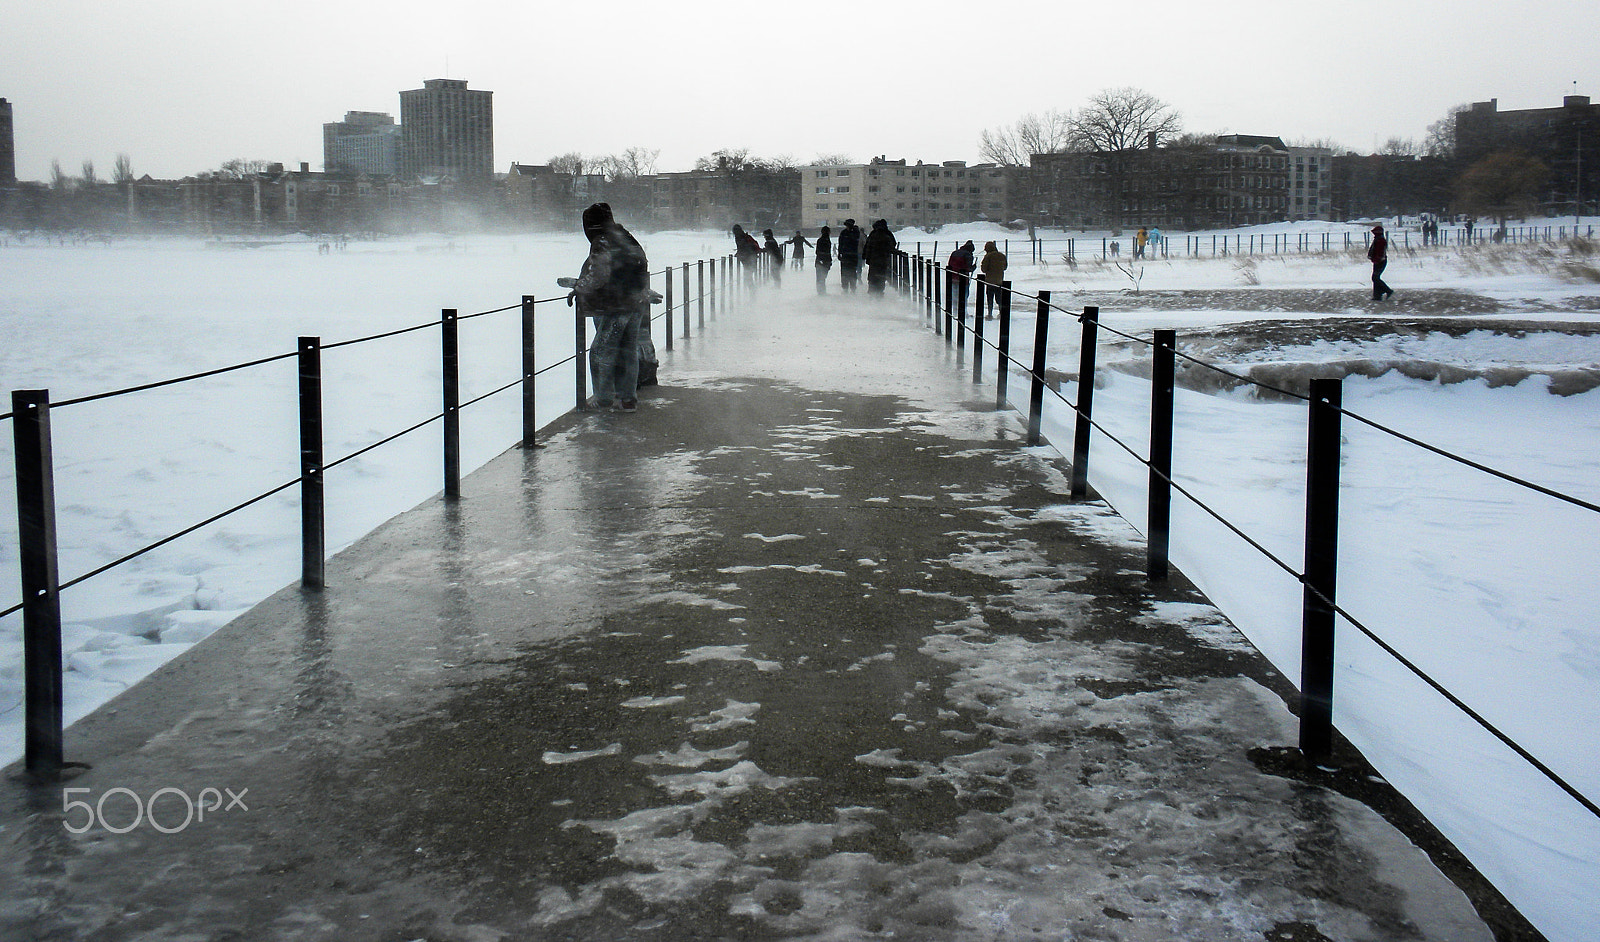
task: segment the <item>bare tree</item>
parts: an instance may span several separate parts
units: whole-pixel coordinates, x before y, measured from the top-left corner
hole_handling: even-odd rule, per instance
[[[1055,153],[1066,150],[1072,139],[1073,114],[1052,109],[1041,114],[1028,113],[1011,126],[985,130],[980,135],[979,155],[984,160],[1007,166],[1029,166],[1033,154]]]
[[[1352,153],[1350,150],[1331,138],[1321,138],[1301,137],[1288,142],[1290,147],[1313,149],[1324,149],[1336,154],[1347,154]]]
[[[1386,156],[1420,156],[1422,152],[1422,147],[1414,138],[1389,137],[1378,150],[1379,154]]]
[[[50,184],[51,189],[58,193],[64,193],[71,189],[73,182],[71,178],[67,177],[61,167],[59,159],[52,159],[51,165]]]
[[[570,152],[556,156],[547,159],[547,163],[555,172],[575,176],[581,176],[590,165],[591,159],[578,152]]]
[[[656,171],[657,160],[660,153],[659,149],[649,149],[637,146],[628,148],[616,157],[616,166],[628,176],[640,177],[653,175]]]
[[[81,184],[88,188],[92,188],[99,183],[94,162],[90,159],[85,159],[82,163]]]
[[[1470,105],[1463,104],[1452,107],[1444,117],[1428,126],[1423,141],[1423,150],[1426,155],[1436,157],[1451,158],[1455,157],[1455,133],[1457,118],[1459,114],[1470,109]]]
[[[1162,140],[1182,131],[1181,115],[1161,100],[1137,88],[1122,87],[1103,90],[1092,96],[1087,106],[1073,115],[1071,122],[1071,146],[1075,149],[1091,152],[1112,153],[1143,147],[1152,133]]]
[[[749,148],[723,148],[696,160],[694,169],[698,171],[738,171],[753,167],[754,163],[750,157]]]
[[[131,183],[134,179],[130,155],[124,153],[119,153],[116,158],[113,170],[113,182],[120,184]]]
[[[821,166],[835,166],[850,165],[857,162],[849,155],[844,153],[820,153],[812,160],[812,165]]]

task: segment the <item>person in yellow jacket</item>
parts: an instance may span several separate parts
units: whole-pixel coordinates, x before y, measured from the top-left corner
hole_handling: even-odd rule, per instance
[[[983,256],[979,266],[979,280],[984,283],[984,289],[980,295],[980,305],[986,295],[989,299],[989,312],[985,319],[995,319],[993,293],[1004,280],[1008,260],[1006,254],[1000,251],[993,240],[985,243]]]

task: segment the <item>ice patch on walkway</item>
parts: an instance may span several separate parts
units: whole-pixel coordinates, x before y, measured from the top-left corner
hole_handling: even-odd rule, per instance
[[[682,657],[668,662],[674,664],[695,664],[712,661],[744,662],[754,664],[761,672],[774,672],[782,669],[782,663],[759,659],[746,655],[747,645],[715,645],[704,646],[686,651]]]

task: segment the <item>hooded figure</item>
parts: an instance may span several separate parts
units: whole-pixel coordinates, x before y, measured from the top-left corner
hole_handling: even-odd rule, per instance
[[[1380,223],[1372,228],[1372,238],[1367,255],[1372,265],[1371,279],[1373,288],[1372,300],[1381,301],[1393,294],[1393,290],[1380,278],[1387,264],[1387,251],[1388,241]]]
[[[848,291],[853,291],[857,287],[861,257],[863,234],[853,218],[846,220],[837,241],[837,254],[841,269],[841,277],[842,287]]]
[[[971,277],[976,268],[974,242],[968,240],[951,253],[947,261],[947,270],[953,274],[954,304],[960,317],[964,317],[967,299],[971,291]]]
[[[994,294],[1005,279],[1005,273],[1008,261],[1007,256],[999,250],[995,241],[988,241],[985,245],[980,267],[979,280],[983,283],[980,287],[979,302],[980,307],[988,306],[990,313],[986,314],[986,319],[995,319],[992,311],[994,303]]]
[[[770,228],[763,231],[763,237],[764,241],[763,250],[767,257],[769,268],[769,275],[775,285],[780,284],[784,257],[782,246],[776,240],[773,232]]]
[[[868,266],[868,292],[875,294],[882,294],[889,278],[893,258],[897,243],[889,228],[886,220],[880,219],[872,223],[872,228],[865,241],[862,254]]]
[[[594,319],[595,337],[589,352],[595,407],[610,408],[615,400],[625,412],[636,408],[642,345],[648,338],[641,339],[651,297],[647,257],[640,243],[623,227],[616,222],[608,203],[595,203],[582,214],[583,229],[591,248],[573,292],[580,313]],[[654,361],[652,344],[648,352],[650,362]]]
[[[833,247],[830,226],[821,226],[819,237],[815,244],[816,250],[816,258],[815,265],[817,289],[819,294],[826,294],[826,280],[833,263]]]
[[[735,243],[737,260],[744,274],[747,286],[754,287],[755,283],[755,271],[758,259],[761,253],[761,245],[743,229],[741,225],[735,224],[732,228],[732,233]]]

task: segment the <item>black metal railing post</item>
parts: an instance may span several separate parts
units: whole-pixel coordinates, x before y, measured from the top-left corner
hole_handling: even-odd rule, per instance
[[[1090,448],[1092,405],[1095,376],[1095,353],[1098,319],[1098,307],[1086,305],[1082,317],[1082,334],[1078,383],[1077,415],[1074,439],[1074,451],[1071,467],[1071,498],[1084,499],[1088,492],[1088,463]]]
[[[1042,290],[1038,292],[1038,303],[1034,347],[1028,423],[1028,444],[1035,447],[1041,443],[1042,416],[1050,309],[1050,291]]]
[[[955,273],[947,268],[942,268],[943,276],[944,299],[943,322],[943,332],[948,346],[953,340],[953,298]]]
[[[459,500],[461,475],[460,448],[458,313],[456,309],[442,309],[441,315],[442,410],[444,495],[446,500]]]
[[[1002,281],[1000,287],[997,345],[997,370],[998,368],[996,403],[996,410],[1005,408],[1008,400],[1008,384],[1010,369],[1011,297],[1011,281]]]
[[[1303,601],[1302,674],[1300,709],[1300,748],[1305,756],[1314,760],[1329,757],[1332,749],[1332,707],[1333,695],[1336,569],[1337,560],[1342,381],[1337,379],[1313,379],[1310,384],[1308,431],[1305,557]]]
[[[57,778],[63,765],[63,673],[57,537],[49,390],[17,390],[12,393],[13,424],[24,645],[25,767],[28,774],[45,779]]]
[[[1147,573],[1150,579],[1165,579],[1169,575],[1172,448],[1175,382],[1175,330],[1163,329],[1154,331],[1149,482],[1148,486]]]
[[[576,397],[575,408],[581,410],[585,408],[587,397],[587,376],[590,369],[587,354],[587,320],[579,309],[574,306],[575,330],[575,387]]]
[[[670,265],[664,271],[665,280],[664,293],[664,340],[665,348],[670,351],[674,346],[674,321],[673,317],[674,297],[673,271]]]
[[[530,295],[523,295],[521,305],[521,325],[522,409],[523,447],[537,447],[536,388],[537,383],[535,297]]]
[[[684,338],[688,339],[691,335],[690,313],[691,309],[689,264],[686,260],[681,266],[683,296],[683,322]],[[670,328],[670,315],[669,317],[669,330]]]
[[[706,322],[706,311],[707,301],[705,260],[699,260],[696,265],[697,301],[697,326],[703,330]]]
[[[325,528],[323,426],[321,379],[320,337],[304,336],[299,338],[298,353],[301,470],[302,563],[302,587],[321,590],[325,584]]]
[[[973,384],[982,384],[982,374],[984,327],[982,312],[982,300],[987,286],[985,282],[979,281],[974,281],[975,294],[977,301],[974,309],[973,322]]]

